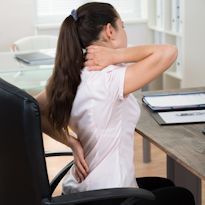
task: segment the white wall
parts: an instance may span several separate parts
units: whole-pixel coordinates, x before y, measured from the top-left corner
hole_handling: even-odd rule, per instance
[[[127,23],[125,24],[125,28],[127,33],[128,39],[128,44],[132,45],[136,45],[143,44],[151,43],[152,35],[148,27],[146,22],[140,22],[136,23]],[[54,27],[52,28],[38,28],[37,31],[38,34],[45,34],[58,35],[59,31],[59,28]]]
[[[0,0],[0,51],[8,51],[11,44],[18,39],[29,35],[33,35],[34,33],[35,10],[35,0]]]
[[[0,51],[9,51],[9,48],[13,42],[23,37],[35,34],[35,0],[0,0]],[[143,44],[150,43],[151,35],[146,23],[129,23],[131,24],[126,24],[126,28],[128,36],[128,43],[132,45]],[[58,35],[59,29],[57,28],[49,28],[37,31],[38,34],[45,34]]]
[[[140,23],[136,24],[126,24],[126,30],[128,38],[128,44],[133,45],[147,44],[152,42],[152,34],[150,30],[148,28],[147,23]]]
[[[204,10],[205,6],[205,1],[203,0],[199,0],[196,2],[192,1],[188,1],[185,5],[186,5],[185,18],[185,32],[186,32],[184,36],[185,40],[184,47],[185,45],[184,53],[185,51],[185,57],[184,80],[182,86],[185,87],[194,87],[205,86],[205,21],[205,14]]]

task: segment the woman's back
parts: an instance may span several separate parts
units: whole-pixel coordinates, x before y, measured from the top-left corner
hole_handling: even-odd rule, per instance
[[[89,174],[83,182],[78,183],[74,176],[74,166],[68,173],[64,181],[63,190],[65,194],[72,192],[115,187],[136,187],[134,164],[134,153],[133,149],[134,143],[134,130],[140,114],[139,107],[135,98],[131,94],[126,97],[123,97],[124,80],[126,68],[124,65],[111,65],[101,71],[93,71],[91,72],[84,68],[81,75],[82,82],[79,86],[72,108],[70,121],[69,125],[77,135],[83,147],[86,161],[89,167]]]
[[[127,48],[127,39],[123,22],[118,13],[113,6],[107,3],[92,2],[83,5],[66,17],[61,26],[55,60],[54,70],[45,91],[41,92],[37,97],[41,110],[42,128],[45,133],[68,146],[72,148],[75,165],[71,168],[64,180],[63,189],[64,194],[89,190],[110,188],[117,187],[137,187],[137,182],[140,188],[151,190],[156,196],[155,204],[181,204],[183,203],[193,205],[194,201],[192,194],[185,189],[181,189],[175,186],[169,181],[156,178],[144,178],[135,180],[134,153],[134,130],[140,114],[139,106],[131,93],[143,87],[172,65],[177,56],[177,50],[175,46],[169,45],[145,45]],[[67,129],[69,125],[77,133],[78,139],[70,136]],[[82,67],[86,65],[89,69],[102,70],[90,72],[84,68],[81,74]],[[147,201],[140,200],[141,204],[147,204]],[[119,63],[129,63],[128,67]]]

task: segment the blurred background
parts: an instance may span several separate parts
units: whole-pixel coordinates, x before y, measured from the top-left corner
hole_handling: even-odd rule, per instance
[[[176,62],[164,73],[144,88],[146,90],[176,89],[180,88],[197,87],[205,86],[205,59],[204,55],[205,41],[205,0],[116,0],[104,1],[100,1],[110,3],[116,8],[125,24],[125,28],[127,32],[129,46],[148,44],[173,44],[177,46],[178,50],[178,56]],[[47,49],[44,53],[54,58],[56,45],[60,26],[64,18],[70,15],[72,9],[76,9],[82,4],[93,1],[80,0],[0,0],[0,77],[17,86],[23,89],[33,96],[40,92],[45,86],[48,79],[52,72],[53,64],[47,62],[43,65],[39,64],[33,64],[18,62],[15,58],[18,53],[32,52]],[[142,163],[142,140],[140,135],[137,135],[135,148],[137,165],[136,170],[136,176],[152,175],[162,176],[166,176],[166,158],[165,154],[153,145],[151,146],[152,163]],[[67,163],[68,159],[67,157],[61,160],[57,159],[55,161],[47,160],[50,178],[52,178],[60,167]],[[47,151],[68,149],[44,135],[44,143]],[[205,184],[203,180],[203,204],[205,205]],[[55,194],[59,195],[62,192],[60,186]]]
[[[125,23],[125,27],[128,37],[128,42],[130,46],[144,44],[156,43],[154,44],[167,43],[174,44],[178,47],[179,53],[177,60],[166,72],[148,86],[147,89],[153,90],[164,89],[172,89],[186,87],[193,87],[204,86],[205,66],[204,50],[205,44],[205,14],[203,10],[205,7],[205,0],[199,0],[194,1],[188,0],[139,0],[112,0],[103,2],[109,2],[117,9]],[[20,39],[30,36],[35,36],[46,35],[58,37],[59,29],[64,18],[69,15],[72,9],[78,8],[81,4],[93,1],[81,0],[19,0],[15,1],[9,0],[5,1],[1,0],[0,15],[0,52],[4,52],[12,50],[14,43]]]

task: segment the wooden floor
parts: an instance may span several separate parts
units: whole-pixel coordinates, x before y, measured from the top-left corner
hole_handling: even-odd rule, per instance
[[[137,134],[135,138],[135,147],[136,175],[137,177],[144,176],[158,176],[165,177],[166,175],[166,155],[154,145],[151,145],[151,153],[152,159],[150,163],[143,163],[142,158],[142,138],[141,136]],[[72,157],[52,157],[54,158],[49,158],[46,160],[48,169],[49,177],[49,179],[52,179],[60,169],[64,167],[68,162],[72,160]],[[44,134],[44,139],[45,151],[68,151],[67,147],[53,140],[49,137],[45,135]],[[202,205],[205,205],[205,183],[203,180],[202,185]],[[56,195],[60,195],[61,191],[61,184],[60,184],[54,193],[54,197]]]

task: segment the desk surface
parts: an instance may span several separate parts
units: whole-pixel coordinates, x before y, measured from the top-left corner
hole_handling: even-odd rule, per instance
[[[28,92],[28,93],[32,95],[36,95],[38,93],[45,87],[47,80],[52,73],[52,70],[53,66],[51,65],[28,65],[16,60],[14,57],[14,53],[10,52],[0,52],[0,78],[2,78],[8,82]]]
[[[26,64],[20,61],[17,61],[15,58],[15,53],[11,52],[0,52],[0,74],[5,73],[13,72],[26,71],[46,70],[51,70],[53,67],[53,65],[32,65]],[[21,53],[28,53],[26,52],[18,52]]]
[[[180,125],[172,125],[160,126],[152,117],[150,111],[142,102],[143,92],[134,94],[137,98],[141,108],[141,116],[139,121],[136,127],[136,131],[144,137],[146,138],[162,150],[169,156],[178,162],[192,173],[200,178],[205,180],[205,136],[202,132],[202,129],[205,128],[205,123]],[[182,89],[179,91],[205,91],[205,87],[202,88]],[[155,92],[153,92],[145,92],[143,93],[151,94]],[[163,93],[168,91],[156,91]],[[176,92],[176,90],[172,90],[174,91],[169,92]]]

